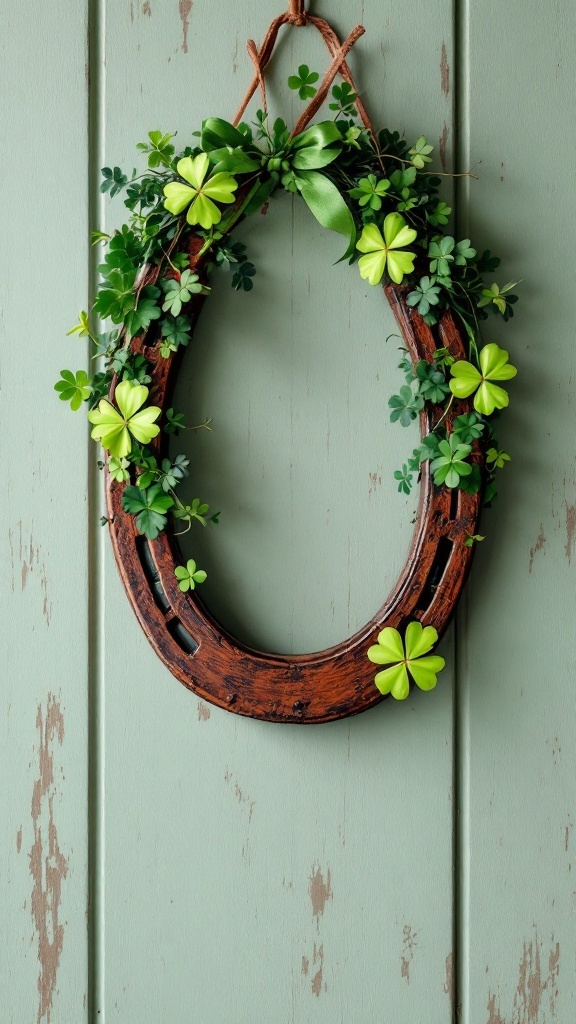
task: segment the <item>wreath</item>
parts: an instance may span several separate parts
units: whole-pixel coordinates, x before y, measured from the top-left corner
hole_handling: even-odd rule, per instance
[[[272,25],[261,48],[247,44],[257,72],[234,122],[210,116],[179,151],[173,135],[154,130],[137,148],[147,167],[128,176],[118,166],[103,168],[101,190],[113,197],[122,193],[131,216],[113,235],[93,231],[92,244],[106,246],[95,303],[67,334],[89,337],[100,367],[90,379],[85,370],[63,370],[55,391],[76,410],[87,404],[92,437],[102,445],[108,482],[109,520],[122,575],[149,636],[152,629],[132,574],[120,556],[122,529],[127,530],[157,608],[186,599],[198,606],[195,590],[207,577],[193,559],[171,566],[172,586],[159,576],[165,551],[177,551],[172,537],[164,539],[169,515],[183,532],[195,524],[217,524],[218,516],[201,497],[186,505],[178,495],[178,485],[190,470],[184,453],[168,457],[166,440],[186,428],[184,416],[168,404],[171,380],[190,338],[213,273],[228,270],[234,290],[251,291],[257,270],[233,232],[240,222],[264,209],[282,188],[302,200],[321,225],[344,236],[343,259],[372,286],[383,284],[408,344],[398,365],[405,381],[388,401],[391,421],[406,427],[420,416],[422,440],[394,474],[399,491],[409,495],[415,478],[428,483],[425,513],[430,523],[430,494],[441,503],[457,558],[458,584],[445,587],[447,607],[438,621],[442,629],[451,614],[467,572],[472,546],[483,539],[476,527],[481,502],[493,503],[497,474],[511,458],[495,438],[497,415],[510,401],[504,384],[517,374],[505,348],[481,342],[481,323],[491,312],[506,322],[514,314],[515,282],[502,286],[492,281],[499,259],[451,233],[451,209],[439,194],[443,174],[432,171],[433,149],[423,134],[411,144],[396,131],[373,129],[344,58],[364,29],[359,25],[341,45],[328,23],[307,14],[296,0]],[[367,625],[362,657],[381,667],[373,681],[380,694],[405,699],[412,681],[424,691],[433,688],[445,660],[431,652],[438,639],[438,627],[422,621],[449,561],[439,567],[437,558],[421,586],[431,592],[428,605],[415,604],[411,617],[402,601],[392,616]],[[280,26],[312,24],[321,31],[333,58],[323,79],[303,63],[286,83],[307,105],[294,128],[268,116],[264,75]],[[179,614],[172,635],[190,655],[198,646]],[[241,118],[258,85],[263,100],[252,124]],[[282,719],[300,720],[311,701],[304,695]],[[208,698],[230,707],[239,695],[207,693]],[[333,703],[316,721],[352,712]],[[171,669],[198,692],[202,684],[171,664]],[[326,100],[332,117],[311,121]],[[161,640],[155,641],[156,650],[167,660]],[[93,324],[109,321],[102,333]],[[372,692],[363,707],[380,697]],[[209,428],[210,420],[191,429]]]

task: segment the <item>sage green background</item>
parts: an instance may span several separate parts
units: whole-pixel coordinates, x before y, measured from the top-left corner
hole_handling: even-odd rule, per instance
[[[272,0],[108,0],[5,5],[0,45],[3,105],[0,431],[5,471],[1,542],[3,691],[0,1021],[4,1024],[156,1023],[179,1024],[449,1024],[460,1006],[462,1024],[565,1024],[574,1017],[576,948],[574,631],[576,499],[572,240],[575,232],[573,111],[576,16],[573,5],[413,0],[402,5],[370,0],[317,0],[314,8],[343,34],[360,21],[367,30],[349,59],[374,121],[441,144],[447,169],[473,166],[480,180],[457,185],[459,231],[504,256],[499,282],[523,276],[518,314],[505,329],[490,320],[485,337],[509,347],[520,370],[500,434],[512,456],[455,625],[441,646],[448,663],[436,690],[337,724],[305,729],[246,721],[200,702],[172,679],[153,653],[130,611],[101,527],[101,482],[83,417],[70,415],[51,390],[61,368],[88,365],[83,342],[63,337],[91,287],[97,258],[87,245],[89,227],[118,224],[123,207],[100,199],[97,188],[100,165],[133,166],[134,145],[156,126],[186,136],[207,114],[231,117],[251,74],[244,39],[259,39],[278,8]],[[415,502],[396,495],[390,477],[413,438],[388,424],[387,397],[398,385],[396,340],[386,302],[337,259],[340,245],[285,196],[242,230],[258,268],[254,293],[239,296],[220,281],[199,325],[177,400],[196,419],[213,416],[213,429],[188,438],[199,492],[223,511],[219,529],[187,537],[185,549],[210,569],[206,598],[233,630],[270,649],[312,650],[343,638],[369,617],[387,594],[407,551]],[[324,68],[326,59],[313,29],[285,30],[270,79],[271,105],[292,120],[300,102],[282,93],[281,82],[301,61]]]

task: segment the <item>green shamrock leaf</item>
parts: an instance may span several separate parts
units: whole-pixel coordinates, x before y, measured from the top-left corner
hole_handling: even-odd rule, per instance
[[[481,542],[485,539],[485,535],[477,535],[469,534],[465,541],[464,540],[464,545],[470,548],[472,548],[475,543]]]
[[[503,468],[507,461],[511,461],[511,457],[504,450],[500,450],[492,447],[486,452],[486,460],[488,464],[491,464],[491,469],[499,468]]]
[[[66,369],[61,371],[61,379],[54,385],[54,389],[59,393],[60,400],[65,401],[69,401],[73,411],[77,411],[80,407],[83,401],[87,400],[90,396],[91,390],[87,373],[83,370],[79,370],[75,374],[71,371]]]
[[[438,485],[444,484],[451,489],[459,485],[461,477],[468,476],[472,471],[472,465],[463,461],[471,453],[471,446],[461,443],[457,435],[451,434],[447,440],[441,440],[438,444],[439,455],[431,463],[430,468],[434,476],[434,483]]]
[[[66,332],[66,336],[77,335],[80,337],[88,336],[93,338],[90,328],[88,315],[86,311],[81,311],[79,314],[79,323]]]
[[[398,395],[394,395],[390,398],[388,403],[392,410],[390,417],[392,423],[399,420],[400,424],[405,427],[410,425],[411,421],[416,418],[419,412],[424,406],[424,400],[419,394],[415,394],[411,387],[407,385],[403,385],[400,390]]]
[[[410,158],[414,167],[421,170],[427,164],[432,162],[431,158],[429,154],[433,152],[434,147],[428,144],[425,136],[420,136],[414,145],[409,151],[408,155]]]
[[[512,305],[517,301],[517,295],[507,294],[520,282],[510,282],[500,289],[496,282],[492,284],[489,289],[482,289],[481,296],[477,306],[481,308],[489,305],[493,305],[497,311],[503,315],[506,320],[513,315]]]
[[[357,94],[353,92],[351,85],[347,81],[339,85],[337,84],[332,87],[331,94],[335,102],[329,103],[329,109],[334,110],[348,116],[356,116],[356,110],[354,105],[357,98]]]
[[[154,540],[165,527],[167,520],[166,513],[175,503],[169,495],[164,495],[159,484],[144,490],[134,486],[127,487],[122,497],[123,508],[128,512],[136,516],[136,525],[140,533],[145,535],[149,540]]]
[[[438,304],[440,299],[440,289],[436,283],[435,277],[430,277],[426,276],[421,278],[418,285],[407,296],[407,303],[411,306],[416,306],[419,313],[423,316],[429,313],[430,307]]]
[[[483,347],[479,356],[480,370],[468,361],[458,359],[450,368],[453,378],[450,382],[450,389],[457,398],[466,398],[475,392],[474,407],[481,415],[489,416],[497,409],[506,408],[510,402],[506,390],[491,382],[512,379],[517,373],[517,369],[508,362],[508,352],[492,342]]]
[[[108,462],[108,470],[111,478],[117,482],[124,482],[129,479],[129,461],[125,458],[117,459],[119,458],[109,457]]]
[[[449,236],[442,237],[438,237],[430,242],[428,252],[429,257],[431,257],[430,268],[431,273],[436,273],[442,277],[450,277],[450,263],[454,261],[453,251],[455,247],[455,241],[453,237]]]
[[[288,84],[289,88],[298,92],[300,99],[304,101],[316,95],[317,89],[313,87],[314,83],[318,81],[320,75],[316,72],[310,72],[309,67],[305,64],[301,64],[298,69],[298,75],[291,75],[288,79]]]
[[[454,261],[457,266],[466,266],[468,262],[477,256],[477,252],[470,244],[470,239],[463,239],[456,244],[454,251]]]
[[[382,199],[391,185],[390,180],[385,178],[378,180],[375,174],[370,174],[365,178],[361,178],[355,188],[351,189],[349,193],[352,198],[357,198],[359,207],[367,207],[372,210],[377,211],[381,209],[382,205]]]
[[[201,293],[206,294],[211,290],[200,283],[198,275],[193,273],[188,269],[181,272],[179,278],[167,279],[162,283],[165,290],[165,300],[162,306],[163,312],[170,312],[174,317],[178,317],[181,311],[183,305],[190,301],[193,294]]]
[[[441,404],[450,392],[449,386],[446,382],[444,374],[435,363],[430,364],[425,360],[419,360],[415,367],[416,374],[416,378],[419,384],[418,392],[425,400],[435,404]]]
[[[371,285],[377,285],[381,280],[386,269],[392,281],[400,285],[405,274],[412,273],[416,254],[402,249],[403,246],[411,244],[417,238],[417,232],[408,226],[402,216],[397,213],[390,213],[385,219],[383,225],[384,236],[375,224],[369,224],[364,227],[356,246],[359,251],[366,254],[360,257],[358,264],[361,277],[368,280]]]
[[[389,666],[376,674],[374,681],[380,692],[385,695],[390,694],[397,700],[404,700],[409,694],[409,674],[419,688],[426,691],[434,688],[437,683],[437,674],[446,666],[443,657],[427,654],[439,640],[437,630],[430,626],[423,627],[421,622],[416,620],[409,623],[406,629],[404,643],[398,630],[386,626],[378,635],[378,642],[368,649],[367,656],[373,664]]]
[[[434,227],[447,224],[452,211],[450,207],[443,201],[437,203],[432,212],[426,214],[429,223]]]
[[[162,478],[161,485],[164,491],[168,491],[175,488],[182,479],[188,475],[188,471],[189,461],[184,454],[178,454],[173,463],[168,459],[163,459],[162,464]]]
[[[194,590],[196,585],[205,581],[208,575],[204,570],[196,569],[196,562],[192,559],[187,561],[186,566],[175,566],[174,573],[178,580],[178,586],[181,591],[185,593],[189,590]]]
[[[484,424],[474,412],[467,414],[463,414],[455,418],[453,426],[453,431],[462,444],[471,444],[483,434],[484,428]]]
[[[164,188],[165,201],[164,206],[172,214],[179,215],[188,207],[186,220],[190,225],[198,224],[207,230],[221,221],[222,213],[215,204],[229,204],[234,202],[234,194],[238,186],[236,179],[225,172],[219,172],[209,177],[210,161],[207,153],[201,153],[194,158],[187,156],[178,161],[177,168],[178,174],[188,183],[170,182]]]
[[[94,424],[91,434],[92,438],[101,441],[103,447],[113,456],[120,459],[128,455],[132,446],[132,438],[143,444],[148,444],[159,432],[159,426],[155,423],[161,412],[160,407],[152,406],[141,409],[148,397],[149,391],[147,387],[127,381],[123,381],[117,385],[114,397],[117,409],[106,399],[100,400],[98,408],[88,412],[88,420]]]
[[[398,486],[398,492],[403,492],[408,495],[411,493],[412,483],[412,473],[409,472],[409,467],[407,464],[403,464],[401,470],[395,471],[393,475],[395,480],[399,481]]]

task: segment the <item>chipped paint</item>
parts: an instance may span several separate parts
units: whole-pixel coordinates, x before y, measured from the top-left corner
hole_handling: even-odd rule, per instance
[[[410,970],[414,956],[414,950],[417,945],[417,933],[412,931],[411,925],[406,924],[403,929],[403,950],[400,958],[401,968],[401,975],[409,985],[410,977]]]
[[[446,957],[445,966],[445,976],[444,991],[449,999],[451,1011],[451,1019],[455,1019],[455,955],[453,951]]]
[[[18,521],[18,558],[15,552],[15,538],[13,532],[9,530],[9,539],[11,554],[12,578],[11,588],[14,593],[17,585],[15,580],[19,580],[20,587],[22,594],[26,590],[30,577],[35,576],[39,582],[40,588],[42,613],[48,626],[50,625],[52,610],[52,605],[49,599],[48,580],[46,568],[40,557],[40,550],[34,543],[33,536],[31,531],[29,540],[24,538],[24,530],[22,521]],[[18,571],[16,567],[17,562],[20,563]]]
[[[374,494],[377,488],[381,485],[382,481],[382,476],[375,472],[369,472],[369,476],[370,484],[368,494],[369,498]]]
[[[16,845],[18,855],[21,851],[22,845],[22,825],[18,830],[16,836]]]
[[[446,155],[447,143],[449,135],[449,128],[446,122],[444,122],[442,134],[439,139],[439,151],[440,159],[443,171],[446,171]]]
[[[568,852],[569,848],[570,839],[571,831],[573,827],[570,817],[568,814],[568,823],[565,827],[564,842],[564,848],[565,852]]]
[[[450,70],[448,62],[446,46],[444,40],[442,43],[440,67],[441,81],[441,86],[443,94],[447,97],[450,91]]]
[[[319,945],[318,949],[314,943],[313,956],[313,965],[320,964],[311,982],[312,993],[317,997],[319,997],[322,990],[326,991],[327,987],[325,983],[323,984],[324,949],[323,945]]]
[[[151,14],[151,7],[150,0],[145,0],[142,5],[142,13],[150,18]]]
[[[529,574],[533,573],[532,572],[534,560],[536,553],[543,550],[546,540],[545,536],[543,532],[543,524],[540,524],[540,531],[539,535],[536,540],[534,547],[531,548],[530,553],[529,570]]]
[[[571,558],[575,543],[576,543],[576,505],[568,505],[566,502],[566,538],[567,536],[565,551],[569,563],[571,562]]]
[[[206,704],[199,700],[198,702],[197,715],[198,721],[205,721],[209,720],[211,715],[210,708]]]
[[[62,884],[68,870],[68,862],[60,849],[54,814],[55,800],[57,793],[54,774],[54,758],[53,749],[55,740],[61,746],[64,739],[64,720],[59,704],[53,695],[49,693],[44,717],[41,704],[37,710],[36,725],[40,736],[38,752],[38,777],[34,782],[31,811],[34,839],[30,852],[30,871],[33,881],[31,907],[37,939],[39,969],[38,980],[39,1002],[37,1024],[50,1024],[56,981],[64,940],[64,925],[59,918]]]
[[[239,805],[247,812],[246,823],[246,832],[244,841],[241,848],[242,859],[248,864],[250,863],[250,829],[255,807],[255,801],[250,799],[242,790],[237,780],[234,779],[232,774],[227,767],[224,776],[225,782],[230,785],[234,782],[234,794]]]
[[[556,1021],[556,1001],[558,994],[558,984],[560,952],[559,943],[554,943],[554,936],[551,937],[551,947],[548,957],[548,969],[544,977],[542,963],[545,959],[543,944],[538,940],[537,931],[533,941],[524,942],[519,968],[518,982],[514,995],[512,1010],[508,1023],[502,1014],[495,994],[490,992],[487,1006],[489,1015],[487,1024],[543,1024],[551,1019]]]
[[[313,917],[317,918],[317,924],[319,924],[319,919],[323,914],[327,902],[333,898],[333,893],[331,887],[331,872],[328,868],[326,881],[325,883],[319,866],[313,867],[309,882],[309,891],[312,908]]]
[[[184,53],[188,53],[188,37],[189,19],[193,4],[192,5],[192,0],[179,0],[179,14],[182,25],[182,32],[183,36],[182,49]]]
[[[310,963],[308,957],[302,955],[301,972],[304,977],[308,975]]]

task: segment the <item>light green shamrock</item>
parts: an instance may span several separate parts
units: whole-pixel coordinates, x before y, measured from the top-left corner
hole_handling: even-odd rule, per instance
[[[188,205],[187,222],[192,225],[197,224],[206,229],[220,222],[222,213],[214,203],[229,204],[234,202],[234,193],[239,185],[236,179],[225,172],[219,172],[207,178],[210,167],[210,160],[204,152],[194,157],[185,157],[178,161],[177,168],[178,173],[188,184],[177,182],[170,182],[164,188],[165,201],[164,205],[169,212],[175,215],[182,213]]]
[[[433,689],[437,682],[437,675],[445,666],[445,661],[442,657],[434,655],[425,657],[437,642],[438,636],[436,629],[430,626],[423,627],[421,623],[415,620],[408,624],[405,634],[405,645],[398,630],[389,626],[385,628],[378,634],[378,643],[368,648],[367,656],[373,664],[390,666],[376,674],[374,681],[382,695],[390,694],[397,700],[404,700],[409,694],[409,672],[417,686],[423,690]]]
[[[187,561],[186,566],[175,566],[174,573],[178,580],[178,587],[183,592],[190,590],[194,590],[197,583],[203,583],[207,577],[207,573],[203,570],[197,569],[195,561],[191,559]]]
[[[385,219],[383,225],[384,238],[378,227],[373,223],[365,226],[355,248],[368,255],[361,256],[358,262],[361,277],[368,280],[371,285],[377,285],[381,280],[386,268],[392,281],[398,284],[402,282],[404,274],[412,273],[416,254],[406,251],[401,251],[403,246],[411,244],[417,238],[417,232],[408,226],[402,216],[397,213],[390,213]]]
[[[506,390],[491,382],[512,379],[517,373],[517,369],[508,362],[508,352],[492,342],[482,348],[479,355],[480,370],[467,360],[458,360],[449,368],[453,378],[450,382],[450,389],[457,398],[465,398],[476,392],[474,399],[474,408],[482,415],[489,416],[497,409],[506,408],[510,402]]]
[[[88,413],[88,420],[94,424],[91,434],[92,438],[101,441],[103,447],[113,457],[121,459],[128,455],[132,446],[132,437],[143,444],[148,444],[159,432],[160,428],[155,422],[161,414],[161,408],[154,406],[142,408],[148,397],[149,389],[143,385],[135,385],[128,380],[117,384],[114,397],[118,410],[106,399],[100,400],[98,408]]]

